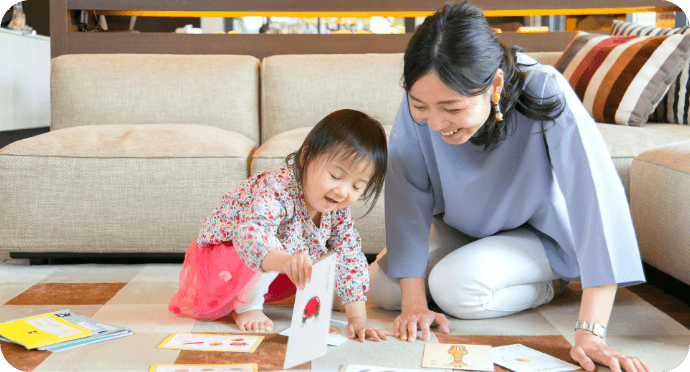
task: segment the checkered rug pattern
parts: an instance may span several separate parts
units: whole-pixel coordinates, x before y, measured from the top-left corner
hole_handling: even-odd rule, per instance
[[[27,350],[18,345],[0,342],[0,350],[9,364],[22,371],[116,371],[121,372],[148,371],[153,364],[212,364],[257,363],[259,371],[281,371],[288,338],[277,334],[290,326],[292,307],[286,302],[265,306],[265,313],[275,322],[275,329],[264,340],[254,353],[241,353],[160,349],[156,347],[173,333],[196,332],[232,334],[251,333],[240,331],[229,317],[213,321],[200,321],[175,315],[167,310],[167,304],[177,288],[181,264],[111,264],[97,263],[42,265],[29,265],[27,260],[8,259],[0,262],[0,322],[64,309],[132,330],[134,334],[130,336],[58,352]],[[429,343],[456,343],[498,346],[520,343],[572,363],[569,352],[574,336],[573,325],[577,317],[581,290],[578,283],[571,283],[563,294],[547,305],[504,318],[481,320],[467,320],[451,319],[451,335],[433,334]],[[620,289],[609,325],[609,345],[642,358],[656,371],[668,371],[679,365],[687,355],[690,342],[689,330],[627,289]],[[379,343],[369,340],[363,343],[351,340],[339,346],[330,346],[326,355],[291,369],[301,371],[338,371],[345,364],[355,364],[399,368],[420,369],[425,341],[405,342],[393,338]],[[387,311],[368,304],[368,320],[376,326],[391,331],[396,312]],[[345,313],[333,312],[333,319],[346,320]],[[495,371],[506,371],[497,365]]]

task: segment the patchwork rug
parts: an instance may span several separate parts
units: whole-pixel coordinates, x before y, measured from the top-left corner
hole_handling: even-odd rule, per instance
[[[281,371],[288,338],[277,334],[290,326],[292,309],[290,296],[265,307],[265,312],[275,323],[274,333],[264,334],[265,338],[255,353],[204,352],[163,349],[157,348],[170,334],[180,332],[199,332],[237,334],[242,333],[228,317],[211,322],[180,317],[167,311],[167,303],[175,292],[181,264],[74,264],[29,266],[25,260],[8,260],[0,263],[0,322],[65,309],[109,323],[126,327],[135,333],[131,336],[59,352],[28,350],[15,344],[0,343],[3,356],[14,367],[23,371],[117,371],[122,372],[147,371],[154,364],[192,364],[257,363],[260,371]],[[433,334],[429,343],[455,343],[499,346],[519,343],[572,363],[569,352],[574,335],[573,325],[577,317],[581,292],[578,283],[571,283],[563,294],[547,305],[503,318],[470,321],[451,318],[451,335]],[[627,289],[620,289],[609,325],[608,344],[629,354],[642,357],[654,371],[665,371],[675,368],[684,360],[690,345],[690,331],[674,320]],[[387,367],[420,369],[425,341],[405,342],[390,338],[379,343],[369,340],[363,343],[351,340],[338,347],[329,347],[326,355],[291,369],[303,371],[338,371],[345,363]],[[392,331],[392,323],[398,313],[367,305],[368,319],[375,326]],[[333,312],[333,319],[346,320],[345,313]],[[497,365],[495,371],[506,371]]]

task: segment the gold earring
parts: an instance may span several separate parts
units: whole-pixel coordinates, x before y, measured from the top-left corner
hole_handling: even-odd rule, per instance
[[[491,102],[495,104],[495,108],[496,112],[495,117],[497,121],[503,121],[503,115],[500,110],[499,104],[498,104],[500,100],[500,95],[498,92],[494,92],[496,93],[491,94]]]

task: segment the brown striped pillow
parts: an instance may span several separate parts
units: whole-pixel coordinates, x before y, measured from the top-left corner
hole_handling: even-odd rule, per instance
[[[688,117],[690,109],[690,82],[688,78],[690,70],[690,57],[685,62],[681,71],[670,86],[668,91],[648,119],[649,122],[660,122],[667,123],[688,124]],[[623,21],[614,20],[611,35],[632,35],[649,36],[679,34],[690,34],[690,27],[674,28],[662,28],[651,26],[645,26]]]
[[[658,36],[676,34],[690,34],[690,27],[686,26],[681,28],[663,28],[652,26],[647,26],[634,23],[617,20],[613,20],[611,31],[610,35],[626,35],[649,36]]]
[[[580,32],[572,40],[555,66],[568,80],[588,111],[597,122],[636,126],[642,126],[667,92],[669,87],[680,72],[683,64],[690,55],[690,35],[644,36],[612,36]]]

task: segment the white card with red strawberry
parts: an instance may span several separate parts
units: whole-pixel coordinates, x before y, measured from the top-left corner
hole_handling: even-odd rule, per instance
[[[325,256],[312,265],[311,281],[305,285],[305,289],[296,291],[295,301],[284,364],[284,370],[312,360],[326,354],[333,303],[333,298],[335,278],[336,255],[331,253]]]

